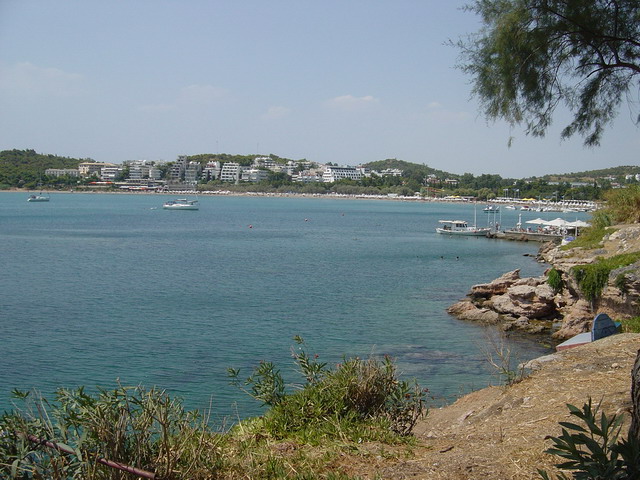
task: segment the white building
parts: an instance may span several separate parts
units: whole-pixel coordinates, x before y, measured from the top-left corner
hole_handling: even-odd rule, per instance
[[[182,155],[177,158],[176,162],[171,165],[169,170],[167,174],[167,180],[174,182],[179,182],[183,179],[186,168],[188,162],[187,157],[188,156]]]
[[[215,180],[219,178],[221,173],[221,165],[219,161],[209,161],[206,165],[202,173],[202,179],[205,181]]]
[[[45,175],[55,177],[67,176],[72,177],[79,177],[80,173],[78,169],[46,169],[45,171]]]
[[[184,172],[185,179],[185,183],[190,184],[196,184],[201,175],[202,167],[199,162],[192,161],[185,165],[185,174]]]
[[[99,176],[102,168],[107,167],[115,167],[115,164],[94,162],[84,162],[79,164],[78,168],[80,176],[85,177],[89,177],[94,175]]]
[[[115,181],[118,176],[122,173],[123,169],[121,166],[103,166],[100,171],[100,179],[103,181],[111,181],[111,182]]]
[[[328,183],[335,182],[339,180],[346,179],[357,181],[362,179],[364,175],[361,169],[353,167],[347,167],[327,166],[323,174],[323,182]]]
[[[241,176],[241,181],[255,182],[253,183],[257,182],[268,179],[268,171],[262,169],[252,168],[242,169]]]
[[[228,182],[237,182],[241,180],[242,174],[242,168],[239,163],[231,162],[227,162],[223,164],[220,175],[220,180]]]

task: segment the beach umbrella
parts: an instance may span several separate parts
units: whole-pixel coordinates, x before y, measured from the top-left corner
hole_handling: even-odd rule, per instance
[[[577,221],[567,223],[566,226],[573,227],[587,227],[591,226],[589,223],[581,220],[575,220]]]
[[[535,218],[537,219],[526,221],[525,223],[531,224],[535,224],[540,225],[545,224],[547,221],[541,218]]]
[[[561,227],[565,227],[569,224],[568,223],[567,221],[559,217],[551,221],[545,222],[544,225],[551,226]]]

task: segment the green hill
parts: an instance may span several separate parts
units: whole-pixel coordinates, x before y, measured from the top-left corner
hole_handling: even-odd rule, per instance
[[[15,150],[10,150],[0,151],[0,188],[35,185],[44,175],[45,170],[49,168],[69,169],[73,169],[77,168],[79,164],[88,159],[76,159],[48,154],[40,154],[32,150]]]

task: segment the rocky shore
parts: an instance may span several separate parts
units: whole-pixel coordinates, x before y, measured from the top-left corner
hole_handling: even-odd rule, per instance
[[[609,272],[605,286],[596,300],[586,298],[572,272],[572,267],[591,264],[617,255],[640,252],[640,224],[614,226],[614,233],[607,235],[596,249],[572,248],[565,249],[551,243],[543,244],[538,255],[539,260],[549,264],[549,268],[541,277],[521,278],[519,270],[508,272],[490,283],[473,286],[466,298],[449,307],[448,312],[460,319],[498,325],[505,330],[515,329],[536,334],[547,334],[560,341],[590,330],[591,323],[596,313],[605,313],[617,320],[639,316],[640,284],[640,261]],[[553,269],[558,280],[554,288],[548,277]],[[619,281],[623,277],[623,286]]]

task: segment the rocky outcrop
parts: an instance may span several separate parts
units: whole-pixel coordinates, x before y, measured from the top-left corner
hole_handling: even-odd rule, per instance
[[[502,324],[505,330],[518,329],[537,333],[548,330],[551,326],[549,320],[554,318],[557,314],[553,290],[547,285],[545,277],[525,278],[520,278],[519,269],[504,274],[490,283],[474,285],[465,299],[451,306],[447,311],[460,319],[479,322],[486,324]],[[547,320],[539,323],[538,320]]]
[[[556,293],[548,283],[548,276],[520,278],[520,270],[508,272],[492,282],[473,286],[466,298],[450,307],[447,312],[461,319],[491,324],[500,324],[506,330],[517,329],[533,332],[550,332],[556,340],[563,340],[579,333],[589,331],[594,316],[598,313],[606,313],[616,320],[640,315],[640,262],[611,271],[606,285],[599,297],[592,302],[585,299],[572,271],[572,267],[594,263],[612,256],[640,251],[640,225],[615,226],[615,231],[604,238],[598,248],[589,250],[581,248],[563,249],[556,245],[546,244],[540,248],[539,257],[551,265],[562,278],[561,286]]]
[[[487,299],[496,295],[501,295],[506,293],[507,289],[520,279],[520,269],[515,270],[507,273],[487,284],[480,284],[472,286],[469,295],[470,297],[479,299],[482,298]]]

